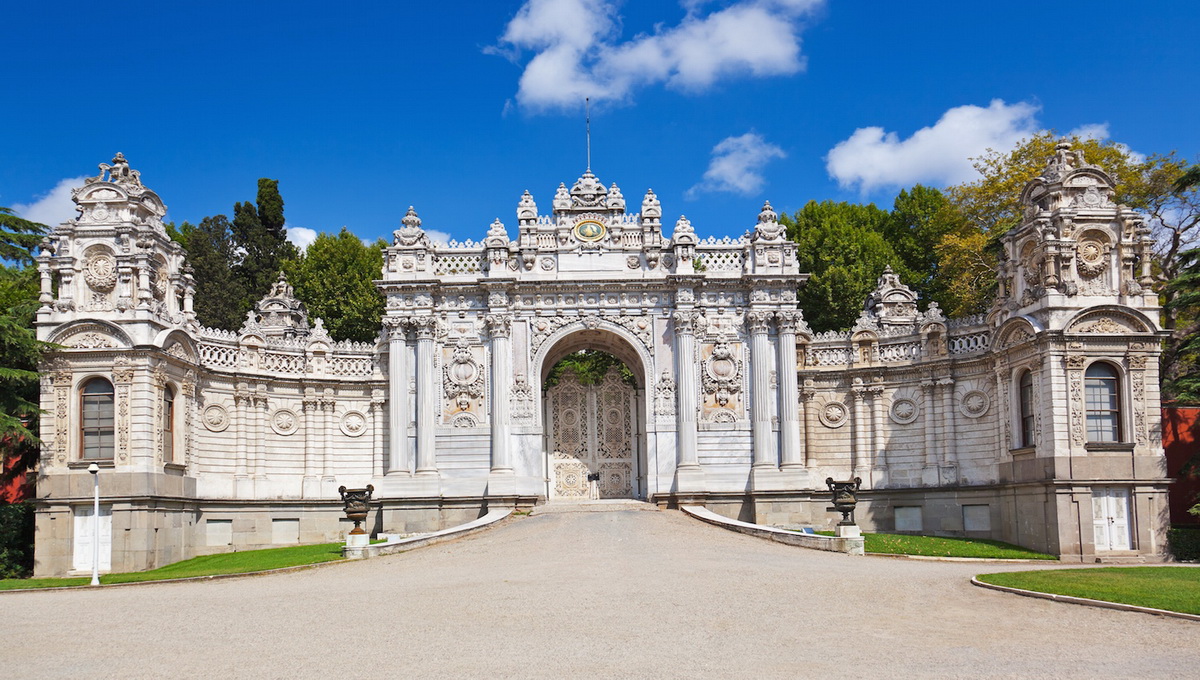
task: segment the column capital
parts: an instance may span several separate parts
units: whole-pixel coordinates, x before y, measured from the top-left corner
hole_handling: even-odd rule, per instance
[[[485,318],[486,323],[493,338],[500,337],[510,337],[512,320],[512,315],[508,314],[497,314],[488,314]]]
[[[415,328],[418,339],[432,339],[436,330],[437,322],[437,318],[431,315],[426,316],[419,316],[411,318],[411,325]]]
[[[764,333],[768,331],[769,325],[775,314],[773,312],[762,310],[752,310],[746,313],[745,317],[748,328],[751,333]]]
[[[678,310],[673,313],[673,318],[675,325],[675,331],[680,334],[690,335],[694,333],[699,316],[698,312],[691,310]]]
[[[775,316],[780,332],[789,333],[795,333],[799,324],[803,319],[802,313],[798,310],[784,310],[776,312]]]

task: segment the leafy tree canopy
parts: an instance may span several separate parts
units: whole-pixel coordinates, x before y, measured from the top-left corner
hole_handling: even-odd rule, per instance
[[[284,269],[295,290],[296,296],[306,304],[311,318],[322,318],[332,338],[369,342],[377,336],[384,311],[384,299],[373,283],[381,274],[383,262],[382,249],[387,245],[381,240],[369,246],[344,227],[337,235],[320,234],[299,258],[285,263]]]
[[[37,438],[27,425],[31,417],[40,411],[37,403],[39,387],[36,368],[47,345],[37,340],[33,322],[37,307],[40,286],[33,253],[46,229],[44,225],[19,218],[10,209],[0,207],[0,256],[5,262],[0,264],[0,439],[36,444]]]
[[[232,239],[231,225],[225,215],[218,215],[214,217],[206,217],[196,226],[184,223],[180,231],[185,238],[184,245],[188,253],[188,261],[193,270],[196,288],[194,308],[199,322],[203,325],[226,330],[236,330],[240,327],[249,308],[245,305],[246,297],[242,280],[235,275],[234,267],[241,261]]]
[[[636,378],[631,370],[618,358],[605,352],[597,350],[580,350],[565,357],[555,364],[549,372],[544,384],[544,390],[558,384],[561,379],[562,374],[568,370],[574,371],[578,378],[581,385],[594,385],[599,384],[610,369],[617,369],[623,381],[632,386],[637,387]]]
[[[872,205],[811,201],[792,216],[784,215],[780,220],[787,228],[789,237],[798,244],[797,253],[800,270],[810,274],[809,280],[799,291],[800,306],[810,327],[817,332],[850,327],[859,316],[866,298],[875,287],[879,276],[889,264],[903,281],[910,282],[916,278],[883,234],[890,218],[889,213]]]
[[[285,262],[298,258],[299,251],[293,244],[287,241],[283,215],[284,203],[278,189],[278,180],[263,178],[258,180],[258,192],[255,205],[248,202],[235,204],[233,221],[230,226],[235,249],[241,253],[240,260],[233,264],[233,270],[241,284],[242,296],[242,312],[248,311],[270,288]]]

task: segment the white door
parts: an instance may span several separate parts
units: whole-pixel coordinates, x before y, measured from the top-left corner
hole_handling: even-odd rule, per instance
[[[93,504],[84,506],[74,506],[74,526],[73,569],[77,571],[92,572],[93,549],[92,545],[94,526]],[[100,541],[99,570],[104,571],[111,571],[112,535],[112,506],[100,505]]]
[[[573,371],[565,371],[557,384],[548,391],[549,417],[552,429],[550,463],[550,492],[553,497],[585,499],[590,497],[593,485],[588,476],[596,478],[594,483],[598,498],[633,498],[636,492],[634,484],[634,436],[632,405],[633,389],[622,381],[619,372],[611,368],[599,385],[582,385]]]
[[[1129,550],[1131,545],[1129,526],[1129,489],[1114,487],[1100,487],[1092,489],[1092,504],[1095,547],[1096,551],[1114,551]]]

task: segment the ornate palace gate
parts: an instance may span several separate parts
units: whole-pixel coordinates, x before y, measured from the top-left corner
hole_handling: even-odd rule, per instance
[[[547,422],[551,424],[549,472],[551,497],[586,499],[590,496],[589,475],[600,475],[597,484],[599,498],[633,498],[639,493],[635,479],[636,435],[633,405],[635,397],[633,388],[623,382],[617,369],[610,369],[599,385],[582,385],[573,370],[564,372],[557,384],[547,392]]]

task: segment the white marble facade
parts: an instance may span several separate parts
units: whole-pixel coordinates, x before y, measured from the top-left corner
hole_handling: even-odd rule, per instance
[[[934,304],[921,313],[914,292],[886,270],[853,328],[846,332],[811,333],[795,294],[806,278],[769,202],[743,238],[701,239],[683,216],[665,237],[659,199],[649,190],[634,214],[615,183],[607,188],[588,170],[569,188],[561,184],[544,216],[528,191],[519,200],[514,234],[497,219],[480,242],[431,243],[412,207],[399,222],[378,283],[387,303],[377,343],[333,342],[281,278],[236,333],[201,328],[191,310],[193,283],[182,252],[163,231],[164,205],[120,156],[74,193],[81,216],[54,229],[38,259],[43,286],[38,335],[64,346],[47,359],[43,381],[43,454],[39,472],[38,574],[69,572],[74,544],[70,521],[89,493],[82,393],[95,377],[112,385],[112,449],[102,458],[114,523],[113,568],[142,568],[205,552],[275,543],[282,534],[304,542],[337,538],[341,530],[337,487],[373,485],[382,504],[376,529],[436,528],[496,504],[528,504],[556,498],[553,417],[542,385],[551,366],[573,351],[598,348],[621,359],[634,375],[622,459],[631,461],[627,495],[666,505],[696,501],[726,514],[773,523],[828,524],[826,477],[863,479],[861,522],[869,529],[926,531],[994,537],[1073,557],[1161,553],[1166,482],[1158,428],[1158,300],[1149,288],[1148,234],[1136,212],[1111,204],[1112,179],[1064,146],[1025,192],[1026,222],[1005,236],[997,304],[986,316],[947,321]],[[1115,441],[1092,442],[1089,365],[1110,366],[1120,391]],[[1098,512],[1127,511],[1128,545],[1102,536]]]

